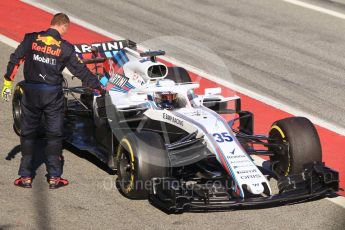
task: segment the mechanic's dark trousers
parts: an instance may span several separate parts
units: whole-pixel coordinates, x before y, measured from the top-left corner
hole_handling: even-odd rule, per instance
[[[22,157],[18,174],[24,177],[29,177],[33,176],[32,167],[33,169],[33,157],[35,149],[35,141],[37,138],[37,131],[43,122],[47,139],[46,150],[45,148],[46,162],[46,166],[49,177],[60,177],[62,173],[62,162],[61,160],[62,148],[64,108],[63,104],[64,98],[61,86],[54,86],[42,84],[25,83],[23,87],[23,94],[21,106],[22,111],[21,118],[21,147]],[[42,115],[44,118],[42,121]]]

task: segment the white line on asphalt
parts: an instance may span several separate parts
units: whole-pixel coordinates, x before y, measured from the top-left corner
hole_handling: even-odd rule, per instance
[[[325,198],[328,200],[338,205],[343,208],[345,208],[345,197],[339,196],[332,198]]]
[[[318,6],[312,4],[297,0],[284,0],[282,1],[287,2],[296,5],[306,8],[316,11],[333,16],[338,18],[345,19],[345,14],[343,14],[339,12],[331,10]]]
[[[315,124],[319,125],[332,131],[345,136],[345,128],[340,127],[335,124],[302,111],[277,101],[273,99],[259,94],[255,92],[242,87],[206,73],[194,67],[185,64],[181,62],[174,59],[165,57],[164,59],[177,65],[183,66],[188,70],[206,78],[219,84],[235,90],[264,103],[287,112],[294,115],[299,116],[303,116],[307,117]],[[77,24],[95,32],[116,40],[120,40],[125,38],[109,32],[97,26],[91,24],[72,15],[69,15],[71,21]],[[59,11],[39,3],[28,0],[23,0],[21,1],[50,13],[55,14],[59,12]],[[338,205],[345,208],[345,197],[341,197],[327,199]],[[300,1],[286,0],[282,0],[288,2],[298,2]]]
[[[0,35],[0,41],[11,47],[16,48],[19,44],[18,42],[1,34]]]

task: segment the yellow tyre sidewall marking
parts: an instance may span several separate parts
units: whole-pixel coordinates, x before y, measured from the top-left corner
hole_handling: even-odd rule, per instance
[[[278,131],[283,139],[284,144],[286,142],[285,138],[286,136],[280,127],[276,125],[273,125],[270,130],[270,131],[274,130],[274,129]],[[291,158],[288,150],[288,167],[285,173],[284,172],[284,176],[288,176],[291,169]]]
[[[276,129],[281,135],[284,140],[285,138],[285,134],[284,133],[280,127],[276,125],[273,125],[270,130],[271,131],[274,129]],[[285,143],[285,140],[284,141]]]
[[[129,185],[125,188],[124,187],[124,192],[127,193],[128,193],[133,189],[134,181],[134,156],[132,147],[128,139],[125,138],[121,140],[118,150],[117,155],[118,159],[120,158],[121,152],[121,148],[124,148],[124,145],[128,147],[129,152],[131,159],[130,158],[131,170],[131,176]]]

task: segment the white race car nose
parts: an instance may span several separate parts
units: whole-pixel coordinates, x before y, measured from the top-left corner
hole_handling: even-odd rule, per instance
[[[260,183],[254,183],[250,184],[245,184],[247,185],[247,189],[250,193],[258,195],[263,193],[264,191],[264,186]]]

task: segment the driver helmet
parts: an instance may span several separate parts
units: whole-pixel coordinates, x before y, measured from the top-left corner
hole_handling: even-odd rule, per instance
[[[154,98],[154,100],[157,106],[162,109],[166,109],[170,110],[173,109],[175,104],[176,104],[177,98],[177,93],[169,91],[165,92],[156,92]]]

